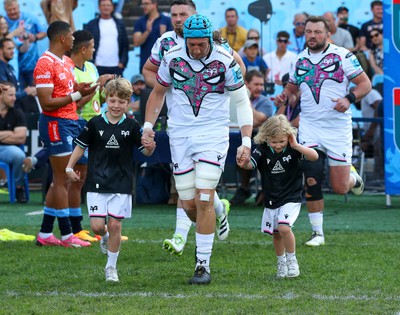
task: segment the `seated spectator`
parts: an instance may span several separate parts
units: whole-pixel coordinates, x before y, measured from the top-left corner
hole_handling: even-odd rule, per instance
[[[282,79],[283,75],[289,72],[291,67],[292,62],[296,61],[296,54],[288,50],[287,48],[289,41],[290,36],[288,32],[284,31],[278,32],[276,41],[277,49],[271,52],[264,55],[263,58],[268,67],[267,76],[267,81],[278,85],[282,85]]]
[[[131,99],[131,101],[128,105],[128,116],[133,117],[142,124],[144,123],[145,111],[145,106],[147,102],[148,96],[150,95],[151,89],[147,87],[143,75],[137,74],[132,77],[131,81],[133,92]]]
[[[8,63],[13,59],[14,53],[15,44],[10,38],[4,38],[0,40],[0,81],[4,81],[11,82],[16,89],[16,108],[20,108],[25,112],[38,112],[37,104],[34,96],[36,96],[36,88],[33,86],[29,86],[24,89],[15,75],[13,67]]]
[[[306,13],[297,13],[294,17],[293,23],[294,27],[291,34],[290,35],[291,41],[288,46],[288,49],[296,54],[298,54],[305,49],[306,40],[305,39],[305,22],[307,18],[308,17]]]
[[[266,53],[265,49],[261,47],[260,40],[261,39],[260,34],[258,30],[254,28],[252,28],[248,30],[247,35],[247,39],[245,40],[252,40],[257,41],[258,44],[259,42],[259,47],[258,56],[264,56]],[[244,54],[244,47],[241,47],[238,53],[242,59],[245,55]]]
[[[221,36],[228,41],[230,47],[237,52],[239,52],[240,48],[243,47],[247,37],[247,30],[241,26],[238,25],[238,21],[239,19],[237,10],[234,8],[228,8],[225,12],[225,18],[227,25],[220,29]]]
[[[332,43],[340,47],[343,47],[351,51],[355,50],[354,49],[354,45],[350,32],[342,28],[337,27],[335,17],[333,13],[331,12],[327,12],[323,14],[323,16],[327,22],[331,36],[330,34],[330,39]]]
[[[383,59],[384,55],[383,50],[383,37],[382,30],[378,29],[375,29],[370,32],[370,38],[372,43],[372,47],[369,54],[369,61],[375,75],[378,75],[383,74]]]
[[[383,5],[382,1],[376,0],[371,2],[370,6],[373,17],[372,19],[366,22],[361,26],[360,39],[360,49],[364,51],[372,48],[372,42],[370,36],[371,31],[375,29],[379,29],[383,31]]]
[[[14,108],[14,106],[16,99],[16,90],[13,84],[5,81],[1,81],[0,86],[0,160],[12,166],[13,174],[15,179],[16,191],[16,198],[18,203],[23,203],[27,202],[25,195],[23,182],[24,178],[24,173],[21,167],[25,157],[25,152],[19,147],[25,144],[26,140],[27,127],[25,115],[20,109]]]
[[[75,31],[75,27],[72,12],[77,8],[78,4],[78,0],[41,0],[40,5],[42,9],[46,19],[47,23],[50,24],[55,21],[63,21],[69,23],[71,26],[72,31]]]
[[[259,71],[253,70],[247,72],[245,78],[245,84],[250,93],[250,98],[253,115],[253,128],[256,129],[266,120],[273,115],[274,107],[271,100],[262,94],[264,90],[265,76]],[[240,187],[237,190],[234,196],[229,202],[233,205],[241,205],[251,196],[250,187],[250,181],[253,172],[239,168],[238,169],[241,179]]]
[[[254,40],[247,40],[244,45],[244,52],[245,56],[242,59],[246,68],[246,72],[252,71],[253,70],[257,70],[261,72],[264,76],[264,79],[267,73],[268,67],[264,60],[259,56],[257,55],[259,46],[258,42]]]

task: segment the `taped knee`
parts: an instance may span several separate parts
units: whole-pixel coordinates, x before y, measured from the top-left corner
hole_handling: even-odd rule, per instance
[[[175,186],[181,200],[190,200],[195,198],[195,192],[196,194],[195,185],[195,173],[196,172],[192,171],[191,172],[183,174],[179,174],[179,175],[174,174],[175,184]]]
[[[209,163],[199,162],[196,167],[196,177],[195,184],[196,188],[201,189],[212,189],[216,188],[219,182],[222,171],[220,167]]]

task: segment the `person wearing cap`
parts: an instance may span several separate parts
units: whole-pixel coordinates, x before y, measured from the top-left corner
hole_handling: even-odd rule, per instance
[[[268,68],[267,64],[265,62],[258,54],[259,45],[257,41],[253,40],[246,40],[246,41],[243,47],[244,47],[244,57],[242,58],[244,63],[246,67],[246,72],[252,71],[253,70],[257,70],[261,72],[265,76],[266,76]]]
[[[144,119],[145,113],[146,104],[149,96],[152,90],[146,85],[144,76],[141,74],[137,74],[132,77],[131,82],[133,91],[130,103],[128,105],[128,116],[133,117],[137,120],[142,124]]]
[[[288,50],[287,48],[289,41],[290,36],[288,32],[284,31],[278,31],[276,41],[277,48],[276,50],[266,54],[262,57],[268,67],[267,80],[268,82],[272,82],[278,85],[282,85],[282,76],[290,71],[291,65],[296,59],[296,54]]]
[[[349,31],[352,37],[354,45],[355,45],[354,50],[357,50],[359,47],[360,33],[360,29],[357,27],[348,23],[349,19],[349,9],[346,7],[342,6],[338,8],[336,13],[338,22],[338,27],[346,30]]]
[[[152,128],[163,104],[162,100],[167,92],[171,94],[168,106],[168,132],[176,187],[186,213],[196,225],[196,263],[194,275],[189,279],[188,284],[209,284],[211,280],[210,269],[210,259],[213,246],[216,221],[216,215],[213,209],[214,194],[224,167],[229,145],[229,106],[230,98],[236,105],[243,144],[237,149],[236,162],[250,160],[253,117],[242,74],[239,66],[225,48],[215,44],[213,40],[212,24],[206,16],[197,13],[189,17],[183,25],[184,45],[171,48],[164,56],[157,74],[157,83],[154,87],[147,104],[145,122],[143,128],[142,144],[146,147],[154,146],[154,132]]]

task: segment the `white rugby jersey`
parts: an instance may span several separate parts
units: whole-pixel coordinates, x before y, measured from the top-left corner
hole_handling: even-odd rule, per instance
[[[209,56],[200,60],[191,59],[187,54],[185,45],[177,45],[165,54],[160,65],[157,77],[158,82],[165,86],[171,86],[170,93],[167,93],[168,115],[168,132],[171,137],[179,137],[194,136],[204,134],[229,134],[229,92],[238,89],[244,85],[242,74],[239,66],[226,49],[218,45],[214,45]]]
[[[331,100],[341,98],[348,94],[348,88],[350,81],[362,73],[363,70],[354,54],[343,48],[330,43],[324,51],[317,53],[310,53],[307,47],[297,56],[297,60],[292,68],[290,76],[290,82],[297,85],[301,91],[301,123],[311,123],[315,126],[319,126],[333,129],[338,128],[342,125],[337,122],[342,121],[351,124],[351,111],[349,108],[344,114],[333,109],[336,103]]]
[[[150,62],[157,66],[160,66],[161,61],[165,53],[175,46],[178,45],[184,45],[184,39],[176,34],[175,31],[170,31],[163,33],[156,41],[151,50],[151,54],[149,58]]]

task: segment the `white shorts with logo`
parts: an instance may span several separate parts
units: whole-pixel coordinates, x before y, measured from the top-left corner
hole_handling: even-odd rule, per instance
[[[279,232],[278,227],[280,225],[286,225],[292,227],[298,216],[300,212],[301,207],[301,203],[288,203],[275,209],[264,208],[261,225],[261,232],[266,233],[272,235]]]
[[[178,137],[170,138],[171,157],[173,165],[173,170],[174,174],[180,174],[185,173],[195,168],[195,163],[202,161],[219,166],[223,172],[229,146],[229,134],[221,136],[213,135],[204,135],[193,137]]]
[[[320,150],[326,154],[328,158],[328,164],[331,166],[351,165],[352,161],[352,129],[346,127],[340,130],[337,129],[333,131],[332,130],[324,129],[300,123],[299,132],[299,143],[312,148]]]
[[[132,195],[128,194],[105,193],[87,192],[87,203],[88,213],[90,218],[105,218],[109,216],[115,219],[120,220],[131,217],[132,209]]]

